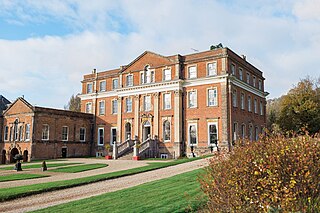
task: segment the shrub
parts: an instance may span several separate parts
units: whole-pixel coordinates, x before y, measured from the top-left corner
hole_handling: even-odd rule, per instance
[[[208,207],[211,212],[299,212],[320,212],[320,138],[305,135],[288,138],[281,136],[272,136],[264,138],[257,142],[242,141],[241,143],[237,143],[232,152],[226,155],[220,154],[211,160],[209,165],[206,170],[206,174],[200,178],[201,187],[208,197]]]

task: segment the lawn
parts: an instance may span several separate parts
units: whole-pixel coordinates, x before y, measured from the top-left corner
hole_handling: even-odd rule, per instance
[[[109,173],[80,178],[69,180],[51,182],[22,186],[6,188],[0,188],[0,201],[12,200],[18,197],[23,197],[34,194],[38,194],[49,191],[53,191],[61,189],[69,188],[82,185],[88,184],[100,181],[122,177],[140,173],[154,170],[192,161],[197,160],[201,158],[206,158],[205,157],[201,157],[186,159],[181,159],[169,162],[158,162],[150,163],[149,165],[141,167],[125,170]]]
[[[196,178],[203,170],[199,169],[194,171],[185,173],[168,178],[144,184],[130,188],[93,197],[88,198],[59,205],[36,211],[37,212],[114,212],[186,212],[195,211],[205,205],[206,201],[204,194],[200,189],[200,185]]]
[[[0,182],[11,181],[20,180],[31,179],[38,178],[48,177],[50,176],[46,175],[30,174],[9,174],[11,175],[0,176]]]
[[[107,164],[103,164],[99,163],[101,164],[87,164],[74,166],[64,167],[53,169],[49,171],[52,172],[57,172],[70,173],[74,173],[86,171],[95,169],[102,168],[108,166]]]
[[[58,167],[72,165],[81,164],[83,163],[47,163],[47,168]],[[22,169],[26,169],[41,168],[42,164],[36,164],[28,165],[22,164]],[[1,167],[0,170],[13,170],[13,166],[8,166],[6,167]]]

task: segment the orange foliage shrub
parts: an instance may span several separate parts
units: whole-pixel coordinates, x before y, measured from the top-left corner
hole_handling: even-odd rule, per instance
[[[206,170],[206,174],[200,178],[201,188],[208,197],[208,207],[211,212],[299,212],[320,212],[320,138],[306,135],[290,138],[286,138],[282,136],[272,136],[261,139],[257,142],[242,141],[241,144],[236,145],[232,152],[226,155],[218,154],[215,158],[211,160],[209,166]]]

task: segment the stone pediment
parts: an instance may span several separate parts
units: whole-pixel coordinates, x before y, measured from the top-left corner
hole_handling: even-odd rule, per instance
[[[122,73],[128,73],[138,71],[142,71],[147,66],[145,65],[149,65],[151,69],[155,68],[156,67],[169,65],[175,62],[171,59],[167,57],[148,51],[145,51],[144,53],[139,56],[129,64],[123,68]]]

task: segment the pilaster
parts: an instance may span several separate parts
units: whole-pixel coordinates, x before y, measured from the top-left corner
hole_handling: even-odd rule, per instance
[[[122,130],[122,97],[118,97],[118,105],[117,120],[117,142],[119,143],[121,142]]]
[[[175,158],[179,157],[182,153],[181,154],[182,132],[182,94],[181,90],[175,90],[174,93],[174,146]]]
[[[159,92],[155,92],[154,94],[153,92],[154,100],[154,132],[153,130],[154,134],[154,135],[159,136]]]
[[[139,111],[140,107],[139,102],[139,97],[140,99],[139,95],[135,95],[134,98],[134,134],[135,136],[139,136]]]

